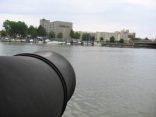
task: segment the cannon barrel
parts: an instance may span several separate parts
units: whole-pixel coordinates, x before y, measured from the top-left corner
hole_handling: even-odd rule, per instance
[[[0,56],[0,117],[60,117],[64,113],[67,103],[70,99],[73,94],[75,89],[76,81],[75,73],[73,68],[67,59],[61,55],[55,52],[49,51],[38,51],[33,53],[26,53],[18,54],[14,56]]]

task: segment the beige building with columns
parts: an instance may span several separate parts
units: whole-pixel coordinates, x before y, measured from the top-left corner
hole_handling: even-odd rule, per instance
[[[82,35],[85,34],[90,34],[90,36],[94,36],[95,37],[95,41],[100,41],[100,38],[103,37],[103,41],[109,41],[112,36],[114,36],[115,40],[118,41],[121,39],[128,40],[130,39],[128,38],[134,38],[135,37],[135,33],[130,33],[129,30],[120,30],[122,31],[108,32],[95,32],[81,31],[75,31],[73,32],[78,32],[80,34],[80,38],[82,41]]]
[[[110,37],[114,36],[115,40],[118,41],[121,39],[126,40],[128,40],[130,38],[135,37],[135,33],[129,33],[129,30],[120,30],[122,31],[110,32],[96,32],[96,38],[95,36],[96,40],[96,41],[100,41],[100,38],[103,37],[104,41],[109,41],[110,39]]]

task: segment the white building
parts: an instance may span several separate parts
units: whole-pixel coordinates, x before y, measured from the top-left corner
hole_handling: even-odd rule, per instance
[[[130,38],[135,37],[135,33],[129,33],[129,30],[122,30],[119,32],[120,31],[112,32],[96,32],[96,41],[100,41],[100,38],[103,37],[104,41],[109,41],[112,36],[114,36],[115,40],[118,41],[121,39],[128,40]]]

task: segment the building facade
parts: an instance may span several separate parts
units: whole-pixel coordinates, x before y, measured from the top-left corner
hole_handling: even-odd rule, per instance
[[[42,19],[40,21],[40,25],[45,28],[46,32],[50,33],[48,32],[53,31],[53,33],[54,31],[56,38],[58,33],[62,33],[63,35],[63,40],[70,40],[71,39],[69,35],[70,35],[70,32],[73,26],[74,25],[70,22],[57,21],[51,22],[50,21],[50,20]]]
[[[95,37],[95,41],[100,41],[100,38],[103,37],[103,41],[110,41],[110,38],[113,37],[114,37],[116,41],[119,41],[121,39],[125,40],[129,40],[131,38],[135,38],[135,33],[129,33],[129,30],[120,30],[122,31],[108,32],[94,32],[80,31],[75,31],[73,32],[78,32],[80,34],[80,38],[82,41],[82,35],[85,34],[89,34],[90,36],[94,36]]]
[[[129,33],[129,30],[122,30],[119,32],[120,31],[112,32],[96,32],[96,41],[100,41],[100,38],[103,37],[104,41],[109,41],[110,39],[110,37],[114,36],[115,40],[118,41],[121,39],[125,40],[129,40],[129,38],[134,38],[135,37],[135,33]]]
[[[73,29],[73,24],[71,22],[67,22],[59,21],[50,22],[50,20],[42,19],[40,21],[40,25],[45,28],[46,32],[50,33],[48,32],[52,31],[56,34],[55,35],[56,38],[58,33],[62,33],[63,35],[63,40],[71,40],[70,33],[71,29]],[[74,31],[80,33],[80,40],[82,40],[82,35],[85,34],[90,34],[88,35],[93,36],[95,37],[95,41],[100,41],[100,38],[103,37],[103,41],[109,41],[112,36],[114,36],[115,40],[118,41],[121,39],[125,40],[129,40],[131,38],[135,38],[135,33],[130,33],[129,30],[120,30],[122,31],[108,32],[96,32],[80,31]]]
[[[103,41],[106,41],[110,39],[110,37],[114,36],[115,37],[114,33],[108,32],[96,32],[96,36],[95,37],[96,41],[100,41],[100,38],[103,37]]]

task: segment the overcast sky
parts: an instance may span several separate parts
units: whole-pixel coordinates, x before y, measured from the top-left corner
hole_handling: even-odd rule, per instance
[[[76,31],[90,31],[94,32],[98,31],[103,32],[109,32],[120,31],[124,29],[129,29],[130,32],[135,32],[137,37],[146,38],[144,37],[152,38],[156,38],[156,0],[0,0],[0,31],[3,27],[2,26],[4,21],[8,19],[8,20],[15,21],[24,21],[28,26],[32,25],[36,27],[40,26],[39,25],[39,20],[43,18],[44,18],[51,21],[61,21],[72,22],[73,24],[73,30]]]

